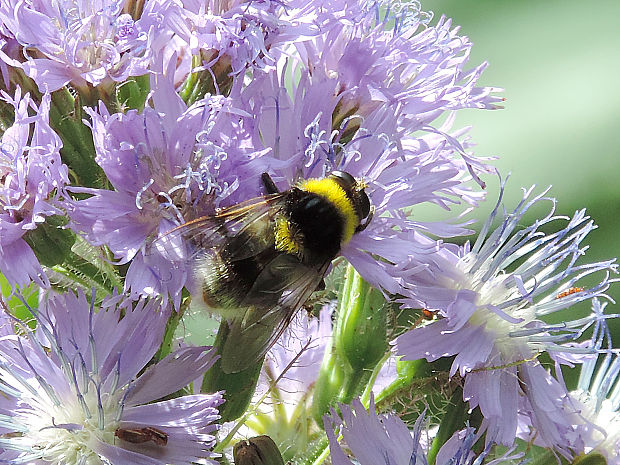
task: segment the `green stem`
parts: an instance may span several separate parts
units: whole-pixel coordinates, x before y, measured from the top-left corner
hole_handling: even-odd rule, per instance
[[[158,351],[154,358],[157,360],[161,360],[171,353],[174,335],[180,321],[181,321],[184,314],[189,305],[191,298],[187,297],[182,303],[178,311],[172,313],[168,320],[162,342]]]
[[[433,441],[427,456],[428,464],[434,465],[438,453],[441,448],[453,434],[464,426],[468,408],[467,404],[462,399],[463,393],[460,388],[455,390],[452,396],[448,407],[441,421],[439,429]]]
[[[83,275],[93,283],[97,284],[100,288],[106,291],[110,295],[115,289],[119,290],[123,288],[121,281],[112,268],[109,269],[105,266],[97,266],[75,252],[71,251],[64,260],[62,267],[66,268]]]
[[[326,446],[324,450],[321,453],[312,463],[312,465],[321,465],[327,458],[329,454],[329,446]]]
[[[368,408],[370,401],[370,397],[372,393],[372,389],[377,378],[385,362],[389,359],[392,354],[389,350],[382,358],[375,367],[372,372],[365,389],[361,397],[361,401],[364,406]]]
[[[329,454],[329,445],[328,441],[326,437],[322,437],[318,442],[307,458],[301,462],[301,465],[320,465],[328,458]]]
[[[270,396],[272,400],[273,404],[274,412],[273,411],[275,417],[280,419],[280,421],[285,421],[287,416],[283,398],[280,391],[277,386],[276,377],[274,377],[271,368],[266,364],[264,368],[267,375],[270,380],[271,389],[270,390]]]
[[[345,378],[344,380],[344,384],[339,396],[338,401],[342,403],[347,404],[351,403],[352,399],[359,393],[361,384],[365,384],[364,379],[370,377],[370,373],[362,370],[351,370]]]

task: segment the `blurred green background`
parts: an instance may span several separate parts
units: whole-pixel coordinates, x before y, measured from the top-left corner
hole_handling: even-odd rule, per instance
[[[590,248],[584,259],[589,262],[620,256],[620,105],[620,29],[616,21],[620,14],[620,1],[604,0],[590,3],[574,0],[430,0],[422,3],[422,9],[434,11],[434,24],[443,13],[449,17],[474,44],[470,60],[471,67],[485,60],[490,63],[479,84],[504,88],[505,108],[497,111],[463,110],[457,116],[456,127],[473,124],[472,136],[477,145],[474,150],[478,156],[500,156],[496,164],[503,176],[511,172],[505,199],[508,206],[513,206],[521,197],[520,188],[535,184],[541,189],[552,184],[551,194],[558,199],[558,213],[569,215],[584,207],[599,227],[585,239]],[[481,220],[497,200],[498,181],[486,177],[489,201],[475,215]],[[620,345],[620,320],[612,324],[615,335],[616,346]],[[620,301],[620,282],[608,292],[616,301]],[[620,305],[609,304],[608,312],[620,313]]]

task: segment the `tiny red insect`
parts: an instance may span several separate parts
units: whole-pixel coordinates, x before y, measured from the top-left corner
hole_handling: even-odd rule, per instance
[[[570,287],[569,289],[558,294],[557,293],[556,299],[559,299],[575,293],[582,292],[584,291],[584,288],[578,287]]]

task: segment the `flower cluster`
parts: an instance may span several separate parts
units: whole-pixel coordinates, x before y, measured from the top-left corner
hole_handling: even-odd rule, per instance
[[[50,96],[46,93],[38,105],[29,94],[23,95],[18,87],[13,97],[3,92],[2,99],[14,109],[14,122],[2,135],[0,155],[0,202],[2,209],[0,216],[0,270],[10,283],[24,286],[33,281],[43,287],[49,287],[49,281],[26,239],[28,232],[34,230],[50,216],[63,214],[57,202],[61,190],[68,182],[68,167],[62,163],[60,153],[62,142],[49,123]]]
[[[3,439],[1,459],[12,464],[35,460],[39,463],[75,464],[108,462],[113,463],[209,463],[216,426],[208,424],[218,419],[217,407],[221,402],[221,394],[196,394],[161,400],[182,388],[215,362],[213,349],[206,347],[192,347],[178,350],[145,369],[159,348],[165,327],[167,310],[155,300],[132,307],[130,300],[108,299],[100,310],[81,293],[76,295],[70,292],[63,296],[51,295],[33,314],[38,326],[36,333],[4,312],[1,321],[0,371],[2,375],[2,427],[8,439]],[[118,320],[119,312],[125,312],[124,319]],[[160,436],[148,436],[149,431]]]
[[[234,454],[236,464],[293,461],[331,459],[331,464],[469,464],[522,459],[512,449],[522,440],[569,458],[579,454],[600,454],[617,463],[618,359],[607,331],[606,293],[618,270],[614,260],[586,263],[583,240],[595,226],[582,209],[570,217],[555,215],[555,199],[529,188],[515,209],[503,206],[504,182],[496,205],[472,245],[449,242],[473,231],[464,215],[436,223],[416,218],[417,206],[476,209],[486,196],[485,179],[498,175],[489,158],[474,156],[468,130],[454,126],[459,109],[500,109],[502,89],[478,84],[487,63],[469,63],[472,44],[444,15],[435,19],[417,3],[364,0],[217,1],[211,0],[7,0],[0,3],[0,272],[9,285],[0,316],[0,462],[48,464],[208,464]],[[584,364],[578,391],[569,391],[562,377],[562,368]],[[577,303],[593,300],[592,313],[583,317],[569,312]],[[549,204],[547,213],[532,221],[532,211]],[[508,446],[508,454],[497,454],[497,445]],[[327,244],[318,239],[322,233],[335,240]]]
[[[597,311],[587,317],[551,324],[545,322],[545,317],[603,293],[610,286],[610,273],[617,273],[617,265],[610,261],[588,264],[577,264],[577,260],[586,250],[579,244],[594,226],[582,209],[571,218],[554,216],[555,200],[545,196],[546,192],[530,198],[532,191],[528,190],[515,210],[505,215],[495,230],[491,231],[492,223],[498,213],[499,203],[484,226],[474,245],[445,250],[436,256],[432,265],[421,271],[412,293],[416,303],[437,313],[438,319],[425,326],[413,329],[398,337],[395,342],[396,353],[408,360],[423,358],[430,360],[456,354],[450,370],[451,376],[457,372],[464,378],[464,396],[472,408],[479,406],[489,429],[487,437],[511,445],[518,426],[518,413],[527,412],[542,438],[561,449],[574,445],[573,430],[579,411],[570,405],[566,390],[556,379],[549,375],[537,360],[541,353],[547,352],[561,364],[574,353],[595,352],[595,347],[575,347],[566,343],[577,340],[590,326],[604,324],[604,315]],[[516,230],[527,210],[545,201],[551,205],[548,214],[529,226]],[[603,273],[602,280],[590,288],[574,286],[584,277],[597,272]],[[562,228],[551,234],[543,234],[539,229],[550,222],[567,222]],[[567,423],[567,415],[570,411],[574,414]],[[407,305],[415,305],[406,299]]]

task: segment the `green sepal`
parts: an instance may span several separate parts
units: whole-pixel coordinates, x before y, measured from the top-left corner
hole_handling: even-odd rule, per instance
[[[578,456],[573,460],[572,465],[607,465],[607,461],[605,457],[601,454],[597,452],[593,451],[589,453],[584,455],[583,454]]]
[[[232,71],[231,60],[228,55],[221,55],[217,57],[217,51],[213,51],[201,50],[199,55],[193,57],[192,66],[197,67],[205,63],[210,63],[217,59],[208,69],[190,73],[181,87],[179,94],[188,106],[203,98],[208,94],[227,96],[232,88],[234,79],[231,75]]]
[[[106,187],[106,178],[101,168],[95,161],[95,150],[91,131],[82,121],[84,115],[78,100],[76,100],[66,87],[52,93],[52,103],[50,107],[50,124],[60,137],[63,143],[60,153],[62,159],[76,178],[75,184],[85,187]]]
[[[0,292],[4,299],[11,313],[20,320],[26,324],[33,330],[36,326],[36,320],[32,316],[31,309],[38,307],[39,287],[33,283],[25,288],[21,288],[18,293],[14,293],[14,288],[1,273],[0,276]]]
[[[68,229],[63,229],[68,221],[66,217],[58,215],[46,217],[45,222],[38,225],[36,229],[28,231],[23,237],[33,250],[40,263],[48,267],[63,263],[65,259],[70,253],[75,240],[75,235]]]
[[[463,401],[463,392],[460,387],[454,391],[440,423],[439,429],[433,441],[427,456],[428,465],[434,465],[438,453],[441,448],[452,436],[455,432],[464,428],[468,414],[469,409],[467,403]]]
[[[117,96],[118,106],[125,111],[129,109],[135,109],[142,111],[144,108],[147,96],[150,90],[150,76],[148,74],[140,76],[134,76],[129,78],[124,82],[118,85],[116,90]]]
[[[205,374],[202,385],[201,392],[206,393],[212,393],[224,390],[224,396],[225,402],[219,408],[219,413],[221,417],[220,422],[232,421],[242,416],[248,408],[256,387],[263,360],[258,360],[253,364],[244,370],[236,373],[228,373],[223,371],[220,357],[215,363]],[[221,323],[214,345],[219,354],[230,332],[229,324],[225,319]]]
[[[263,435],[238,442],[234,447],[233,452],[234,461],[235,465],[284,465],[284,461],[280,452],[274,441],[269,436]]]

